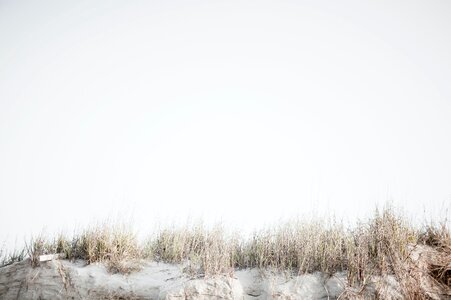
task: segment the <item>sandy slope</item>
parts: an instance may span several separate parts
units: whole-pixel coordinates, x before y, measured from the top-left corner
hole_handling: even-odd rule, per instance
[[[220,276],[209,278],[190,278],[183,274],[179,265],[150,262],[144,262],[142,270],[129,275],[115,274],[109,274],[102,264],[87,265],[82,261],[72,262],[65,260],[55,260],[42,263],[40,267],[32,268],[29,259],[0,269],[0,299],[336,299],[343,291],[346,279],[345,273],[338,273],[331,277],[326,277],[319,273],[288,277],[281,274],[269,273],[264,274],[256,269],[235,271],[232,276]],[[394,291],[397,282],[387,285]],[[370,284],[367,295],[371,297],[372,292]],[[392,292],[393,298],[399,298],[396,292]]]

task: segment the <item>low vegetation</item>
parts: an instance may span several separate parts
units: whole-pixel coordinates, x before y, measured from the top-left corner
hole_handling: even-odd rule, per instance
[[[133,230],[126,226],[104,224],[90,228],[71,237],[60,235],[53,239],[38,237],[28,243],[26,249],[9,253],[0,252],[0,265],[5,266],[29,257],[33,266],[39,265],[39,255],[61,253],[69,260],[81,259],[90,264],[97,262],[105,263],[111,272],[128,273],[139,269],[139,261],[147,259],[182,264],[186,272],[194,276],[209,276],[218,274],[231,273],[240,268],[258,268],[292,272],[297,274],[319,271],[331,275],[339,271],[347,271],[349,289],[348,294],[358,294],[360,290],[354,288],[364,286],[370,276],[380,276],[391,275],[395,276],[405,297],[409,299],[429,299],[431,292],[451,296],[451,234],[445,223],[418,229],[388,208],[381,212],[376,211],[370,219],[352,228],[347,228],[341,223],[333,220],[304,222],[299,220],[289,222],[257,231],[247,238],[237,233],[228,232],[221,226],[210,228],[204,227],[201,223],[163,229],[143,243],[139,242]],[[421,249],[423,256],[417,254]]]

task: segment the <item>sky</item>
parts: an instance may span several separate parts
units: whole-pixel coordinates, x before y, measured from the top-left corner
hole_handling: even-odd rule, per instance
[[[450,218],[451,182],[451,1],[285,1],[161,1],[12,1],[0,0],[0,240],[9,240],[44,229],[51,231],[69,229],[109,217],[130,218],[144,232],[158,222],[172,222],[200,217],[209,222],[226,222],[245,230],[282,218],[303,214],[331,215],[353,220],[364,217],[378,205],[390,202],[411,217]]]

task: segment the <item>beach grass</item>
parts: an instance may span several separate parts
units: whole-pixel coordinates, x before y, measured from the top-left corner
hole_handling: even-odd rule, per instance
[[[111,273],[129,273],[139,270],[140,261],[149,260],[169,263],[182,264],[186,273],[195,276],[211,276],[221,274],[231,274],[238,269],[255,268],[288,272],[295,274],[311,273],[318,271],[328,275],[342,271],[346,272],[349,287],[363,285],[370,276],[394,275],[400,284],[404,296],[408,299],[427,299],[417,282],[426,276],[446,290],[451,288],[451,235],[446,220],[418,228],[389,207],[381,211],[376,210],[370,218],[350,228],[335,220],[293,220],[266,227],[254,232],[249,236],[244,236],[237,232],[231,232],[220,225],[208,227],[199,222],[191,223],[184,226],[168,226],[159,230],[144,241],[139,241],[136,234],[130,226],[105,223],[93,226],[71,236],[67,236],[60,234],[52,238],[38,236],[30,240],[24,249],[10,252],[0,251],[0,266],[5,266],[29,258],[34,268],[40,264],[39,259],[41,255],[57,253],[70,260],[82,259],[88,264],[100,262],[105,264]],[[417,247],[427,247],[426,271],[415,272],[411,257]]]

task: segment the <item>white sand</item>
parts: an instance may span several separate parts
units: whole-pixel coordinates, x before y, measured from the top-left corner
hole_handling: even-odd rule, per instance
[[[29,259],[0,269],[0,299],[313,299],[337,299],[342,292],[346,284],[346,273],[338,273],[331,277],[318,273],[295,276],[290,276],[279,273],[269,272],[264,272],[254,269],[238,270],[231,276],[218,276],[210,278],[191,278],[181,272],[183,266],[152,262],[143,262],[142,270],[133,273],[129,275],[117,274],[110,274],[103,264],[86,265],[83,261],[72,262],[65,260],[54,260],[41,263],[40,267],[32,268]],[[399,299],[395,291],[396,282],[387,285],[389,289],[393,289],[392,299]],[[367,294],[370,298],[374,292],[374,285],[369,285]]]

